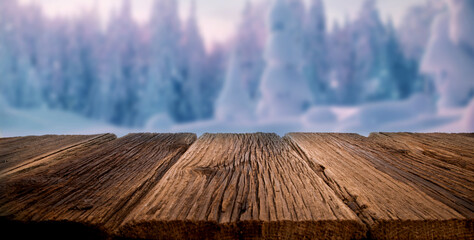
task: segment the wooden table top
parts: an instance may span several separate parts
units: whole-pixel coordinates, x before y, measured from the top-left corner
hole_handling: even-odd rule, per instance
[[[17,238],[80,239],[337,239],[474,239],[474,134],[418,133],[373,133],[368,137],[352,134],[324,133],[289,133],[283,137],[269,133],[239,134],[205,134],[199,137],[190,133],[168,134],[143,133],[129,135],[119,138],[112,134],[80,136],[60,136],[56,135],[0,138],[0,223],[2,235]]]

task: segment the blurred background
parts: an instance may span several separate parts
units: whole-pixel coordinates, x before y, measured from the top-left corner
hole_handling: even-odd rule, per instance
[[[273,132],[280,134],[295,131],[320,132],[354,132],[366,135],[374,131],[459,132],[474,132],[474,0],[232,0],[134,0],[0,0],[0,137],[51,134],[82,134],[110,132],[122,135],[131,132]]]

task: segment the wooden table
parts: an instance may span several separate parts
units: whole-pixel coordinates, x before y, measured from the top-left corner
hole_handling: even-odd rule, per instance
[[[354,134],[320,133],[290,133],[282,137],[275,134],[260,133],[250,134],[205,134],[198,138],[193,133],[163,134],[132,134],[119,138],[112,134],[85,136],[39,136],[8,138],[0,138],[0,223],[2,235],[18,238],[79,239],[365,239],[474,239],[474,133],[454,134],[374,133],[367,137]]]

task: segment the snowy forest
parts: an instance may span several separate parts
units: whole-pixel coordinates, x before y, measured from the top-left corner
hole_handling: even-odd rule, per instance
[[[233,38],[227,42],[214,44],[211,49],[205,46],[196,9],[206,1],[193,1],[186,19],[180,18],[178,11],[180,0],[154,0],[148,23],[137,23],[130,14],[133,7],[131,0],[122,0],[120,8],[113,11],[107,25],[102,27],[98,11],[92,8],[73,18],[47,18],[38,4],[23,5],[14,0],[0,0],[0,135],[34,134],[38,128],[46,128],[43,133],[81,131],[73,128],[87,128],[75,118],[103,124],[89,131],[108,131],[137,129],[151,131],[234,132],[271,131],[284,133],[288,131],[349,131],[363,133],[374,131],[474,131],[474,0],[428,0],[423,4],[413,6],[406,12],[398,27],[389,19],[382,19],[375,0],[367,0],[361,5],[356,17],[342,22],[328,23],[324,0],[273,0],[262,3],[246,2]],[[70,127],[53,130],[58,121],[70,122]],[[66,117],[58,112],[73,113]],[[45,119],[53,123],[41,125]]]

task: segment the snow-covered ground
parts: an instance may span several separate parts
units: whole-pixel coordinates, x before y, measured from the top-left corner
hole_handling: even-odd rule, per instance
[[[109,133],[114,133],[121,136],[131,132],[140,131],[137,129],[128,129],[117,127],[98,121],[88,119],[73,113],[57,110],[53,110],[45,108],[41,108],[28,110],[22,109],[23,110],[9,108],[4,106],[0,106],[0,137],[24,136],[29,135],[62,134],[86,134]]]
[[[403,101],[386,102],[370,104],[357,107],[313,107],[305,114],[300,117],[288,118],[249,122],[229,122],[213,120],[182,125],[175,125],[171,128],[171,132],[195,132],[199,134],[207,132],[274,132],[280,135],[283,135],[289,132],[346,132],[357,133],[367,136],[372,132],[470,132],[474,131],[474,99],[467,108],[438,109],[434,106],[427,106],[429,102],[425,96],[415,96],[407,100]]]
[[[218,119],[184,124],[174,124],[167,116],[157,116],[151,119],[145,127],[140,129],[132,129],[117,127],[98,121],[85,118],[73,113],[43,108],[31,110],[23,110],[13,109],[0,104],[0,137],[51,134],[84,134],[113,133],[119,136],[132,132],[192,132],[200,135],[207,132],[213,133],[228,132],[238,133],[249,132],[274,132],[281,135],[291,132],[352,132],[367,136],[371,132],[377,132],[381,131],[394,132],[408,131],[413,132],[474,132],[474,100],[465,108],[438,109],[434,106],[429,106],[428,101],[425,96],[418,95],[404,101],[369,104],[357,107],[313,107],[302,116],[268,120],[257,120],[249,121],[241,120],[232,122]]]

